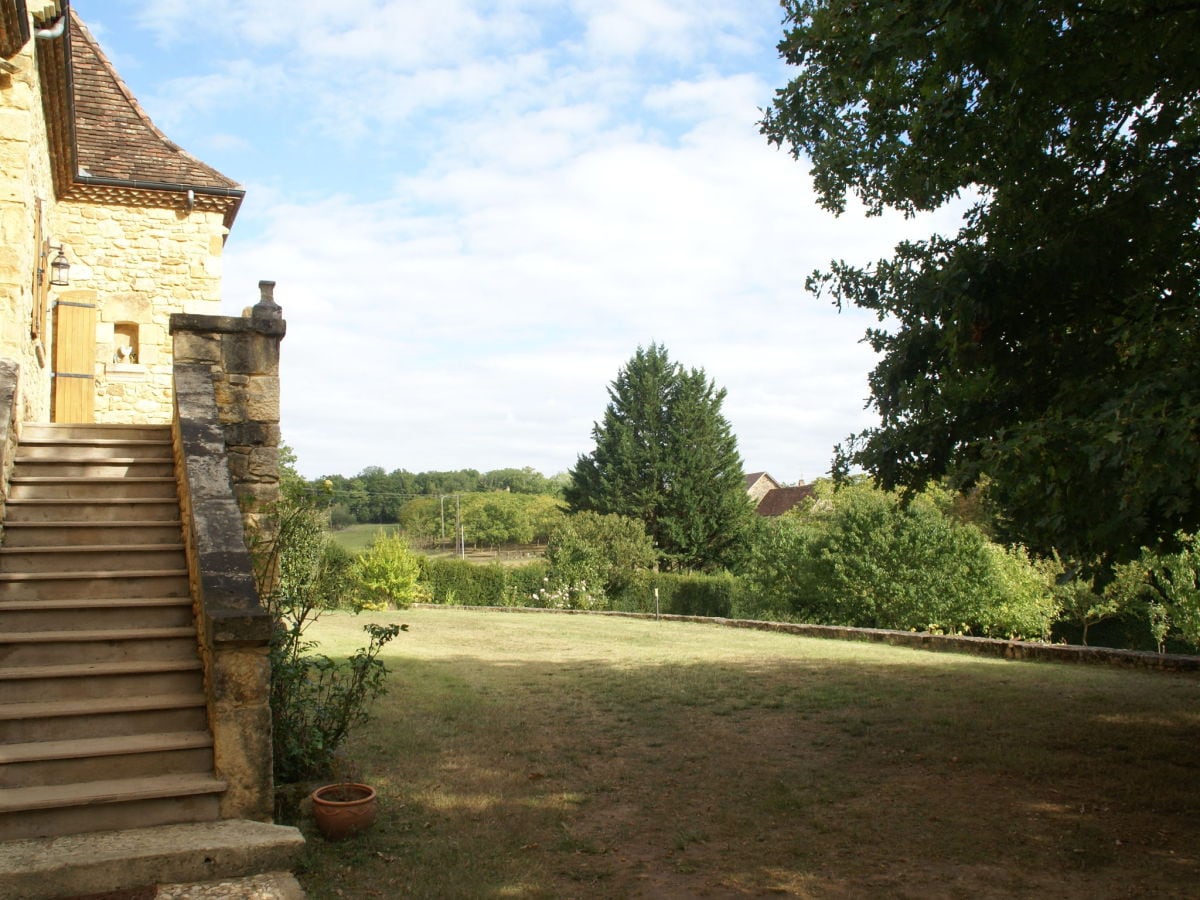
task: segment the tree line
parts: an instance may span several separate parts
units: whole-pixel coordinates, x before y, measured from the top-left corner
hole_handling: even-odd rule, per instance
[[[379,466],[371,466],[352,476],[333,474],[309,480],[300,479],[291,469],[288,478],[291,490],[306,493],[328,508],[331,519],[336,528],[356,524],[400,524],[406,507],[416,499],[426,500],[463,494],[509,493],[515,495],[560,498],[569,479],[565,472],[549,478],[531,467],[499,469],[483,472],[473,469],[414,473],[403,469],[388,471]],[[436,532],[424,522],[418,530],[423,535],[430,535]],[[416,507],[425,515],[428,511],[428,503]],[[415,514],[411,509],[408,514],[410,521]]]

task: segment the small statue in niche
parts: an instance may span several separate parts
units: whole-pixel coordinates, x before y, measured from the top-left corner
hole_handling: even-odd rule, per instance
[[[118,347],[113,358],[113,363],[136,363],[136,354],[132,346],[126,345]]]

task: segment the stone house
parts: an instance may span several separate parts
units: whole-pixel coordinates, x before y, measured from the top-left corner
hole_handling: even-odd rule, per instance
[[[0,0],[0,234],[0,356],[14,361],[22,368],[21,421],[167,423],[171,416],[171,342],[168,319],[172,313],[214,314],[219,310],[222,249],[245,192],[236,183],[174,145],[149,119],[84,25],[69,9],[67,0]],[[68,284],[56,284],[54,263],[69,264]]]
[[[174,145],[151,122],[66,0],[0,0],[0,573],[0,896],[41,900],[133,890],[143,897],[154,884],[236,877],[288,868],[303,840],[297,830],[273,825],[269,642],[273,623],[256,590],[245,526],[278,496],[279,345],[287,327],[267,281],[258,304],[241,317],[220,317],[221,256],[244,192],[237,184]]]
[[[755,472],[745,475],[747,494],[756,506],[769,491],[780,488],[779,484],[767,472]]]
[[[761,516],[772,517],[781,515],[796,507],[805,499],[813,495],[814,489],[813,485],[801,484],[789,487],[783,487],[771,476],[765,472],[754,472],[746,475],[747,494],[755,505],[755,512]]]

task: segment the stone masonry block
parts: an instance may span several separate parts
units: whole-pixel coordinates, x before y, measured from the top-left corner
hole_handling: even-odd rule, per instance
[[[280,419],[280,379],[276,376],[257,376],[252,379],[247,392],[247,401],[246,410],[248,418],[255,421],[269,423],[278,423]]]
[[[174,334],[174,355],[176,360],[180,362],[197,362],[216,363],[220,361],[221,355],[220,341],[215,337],[184,332]]]
[[[228,450],[227,460],[230,477],[234,483],[247,480],[250,470],[250,461],[249,452],[231,447]]]
[[[277,372],[279,364],[279,341],[254,334],[226,335],[222,343],[222,360],[227,371],[251,375],[264,375]]]
[[[266,648],[235,648],[217,650],[214,654],[213,679],[213,699],[218,704],[237,707],[260,703],[269,695],[270,677],[270,665]]]
[[[230,473],[222,454],[218,452],[211,456],[197,457],[189,456],[187,467],[188,489],[193,502],[209,499],[219,499],[227,497],[229,493]]]
[[[257,480],[277,481],[279,476],[279,455],[277,447],[262,447],[252,449],[248,455],[248,474]]]
[[[224,430],[226,444],[232,447],[244,447],[267,446],[277,447],[281,439],[280,427],[276,424],[269,424],[254,422],[244,422],[227,425]]]
[[[220,814],[222,818],[269,820],[273,810],[273,782],[270,769],[272,756],[271,739],[271,716],[269,706],[264,705],[227,709],[213,708],[214,759],[216,774],[228,782],[229,787],[221,797]]]
[[[193,522],[198,543],[204,548],[245,548],[245,539],[242,529],[241,509],[227,490],[226,497],[194,503]]]

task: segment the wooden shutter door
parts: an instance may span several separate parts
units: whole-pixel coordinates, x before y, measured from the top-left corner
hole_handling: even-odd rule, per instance
[[[54,375],[53,420],[57,422],[81,423],[94,421],[96,317],[96,305],[92,302],[64,297],[59,299],[54,308]],[[93,292],[71,292],[89,297]]]

